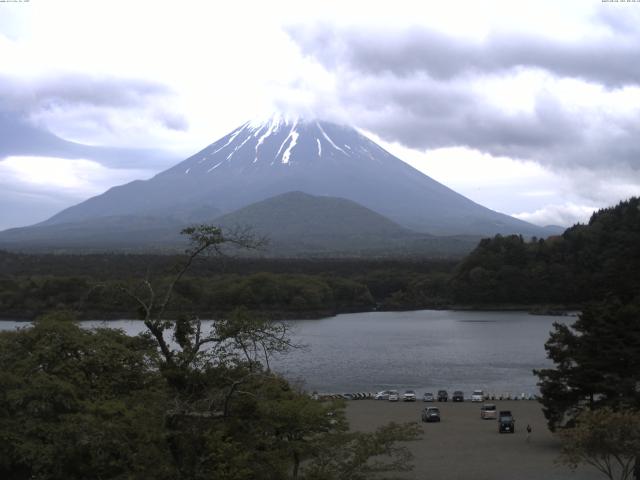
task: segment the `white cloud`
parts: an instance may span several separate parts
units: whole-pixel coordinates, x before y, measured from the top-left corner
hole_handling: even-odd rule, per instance
[[[0,205],[0,231],[7,228],[30,225],[45,220],[65,208],[72,206],[89,197],[102,193],[112,186],[128,182],[135,179],[147,178],[153,173],[145,170],[127,169],[110,169],[90,160],[73,160],[50,157],[20,156],[11,156],[0,162]]]
[[[587,223],[590,217],[598,208],[593,206],[585,205],[581,205],[570,203],[563,204],[550,204],[543,207],[532,212],[525,212],[512,215],[522,220],[542,226],[550,225],[569,226],[578,223]]]
[[[423,173],[478,203],[500,212],[508,214],[520,213],[525,210],[535,209],[540,203],[555,200],[565,192],[569,190],[567,181],[560,176],[537,163],[529,161],[519,161],[506,157],[494,157],[489,154],[464,147],[457,147],[420,151],[408,148],[396,143],[385,142],[371,134],[367,134],[389,151]]]
[[[11,156],[0,162],[0,177],[3,183],[9,183],[40,191],[48,191],[53,194],[63,192],[68,196],[79,198],[83,198],[101,193],[112,185],[128,181],[133,177],[141,178],[148,177],[150,172],[142,170],[109,169],[94,161],[81,159],[75,160],[47,157],[23,156]]]

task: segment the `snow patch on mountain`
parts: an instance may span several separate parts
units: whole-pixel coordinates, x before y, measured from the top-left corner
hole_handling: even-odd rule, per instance
[[[296,131],[297,121],[295,121],[292,126],[290,132],[282,143],[276,155],[276,159],[281,155],[282,150],[287,144],[289,145],[285,151],[282,157],[282,163],[284,164],[288,163],[291,150],[296,143],[299,135]]]
[[[228,141],[221,147],[217,149],[210,154],[210,156],[215,154],[223,149],[232,143],[233,141],[245,127],[248,124],[245,124],[237,129],[236,131],[232,133]]]
[[[320,124],[321,123],[315,122],[316,126],[317,126],[324,137],[335,149],[340,151],[346,155],[348,155],[348,153],[346,152],[341,148],[336,145],[333,141],[326,133]]]
[[[207,170],[207,174],[208,173],[214,170],[220,166],[223,162],[224,161],[221,161],[219,162],[212,167]]]
[[[252,136],[247,136],[244,141],[243,141],[237,146],[234,149],[227,157],[227,160],[230,160],[233,155],[239,150],[250,140],[251,140]]]
[[[261,128],[258,132],[266,129],[266,132],[259,138],[255,147],[255,155],[253,163],[256,163],[258,160],[259,149],[266,139],[274,133],[278,131],[280,123],[272,120],[265,125],[263,124]]]
[[[289,145],[287,149],[284,153],[282,159],[282,163],[284,164],[288,164],[291,152],[291,151],[296,144],[298,139],[299,135],[297,131],[292,131],[290,135],[291,140]]]

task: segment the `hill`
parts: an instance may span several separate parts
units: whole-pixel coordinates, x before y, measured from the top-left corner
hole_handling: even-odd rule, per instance
[[[451,281],[454,302],[468,304],[495,304],[504,303],[517,304],[570,303],[579,304],[612,296],[627,302],[640,294],[640,199],[632,198],[614,207],[603,209],[593,214],[587,225],[578,224],[568,229],[560,236],[526,241],[520,236],[499,236],[483,240],[457,267]]]

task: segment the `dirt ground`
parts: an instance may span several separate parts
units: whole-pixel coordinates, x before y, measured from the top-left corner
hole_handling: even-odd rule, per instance
[[[347,408],[347,417],[353,430],[362,431],[371,431],[384,424],[393,421],[398,423],[416,421],[421,424],[424,432],[422,438],[408,444],[414,455],[414,470],[401,476],[408,479],[460,480],[563,480],[567,479],[578,480],[603,479],[602,475],[592,467],[584,466],[574,472],[556,462],[559,450],[559,441],[547,430],[540,404],[535,401],[495,401],[498,410],[511,410],[516,421],[514,434],[498,434],[498,420],[481,420],[480,415],[480,403],[453,403],[393,402],[369,400],[349,401]],[[427,406],[438,406],[441,411],[441,423],[421,423],[420,418],[421,410]],[[526,425],[531,424],[533,431],[527,443]]]

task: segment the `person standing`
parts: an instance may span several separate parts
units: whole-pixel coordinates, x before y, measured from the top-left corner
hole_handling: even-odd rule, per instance
[[[532,426],[531,428],[530,424],[527,424],[526,431],[527,431],[526,442],[529,442],[530,440],[531,435],[532,431]]]

